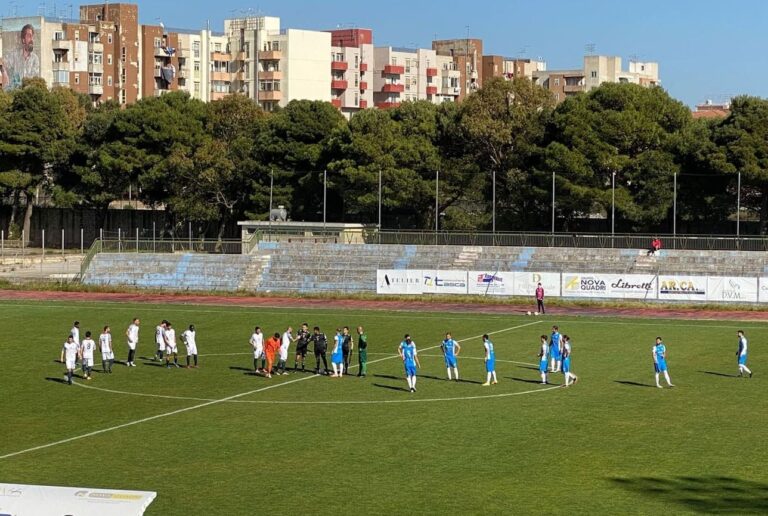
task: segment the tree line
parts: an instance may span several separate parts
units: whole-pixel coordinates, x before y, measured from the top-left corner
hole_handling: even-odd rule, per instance
[[[324,170],[327,174],[327,220],[377,224],[379,177],[382,185],[382,212],[385,228],[434,228],[436,216],[445,230],[490,230],[494,190],[497,230],[532,231],[550,230],[554,173],[557,231],[572,231],[586,218],[600,218],[609,230],[613,211],[616,230],[654,232],[670,227],[674,201],[674,176],[679,178],[675,221],[683,231],[708,233],[735,215],[739,174],[742,207],[759,219],[759,233],[768,230],[768,100],[746,96],[734,98],[730,116],[719,120],[694,120],[688,108],[659,88],[645,88],[630,84],[607,84],[557,105],[549,93],[526,80],[492,80],[460,104],[408,102],[393,110],[364,110],[347,121],[330,103],[298,100],[271,114],[240,95],[205,104],[179,92],[145,99],[123,108],[110,101],[93,108],[88,98],[65,88],[48,89],[43,81],[34,78],[12,93],[0,92],[0,190],[12,213],[6,234],[15,235],[28,228],[36,194],[47,192],[58,207],[88,207],[106,211],[113,201],[123,199],[130,188],[142,203],[168,212],[169,220],[194,222],[223,233],[228,224],[240,219],[267,219],[271,190],[274,206],[285,205],[293,220],[322,221]],[[434,185],[439,170],[438,206]]]

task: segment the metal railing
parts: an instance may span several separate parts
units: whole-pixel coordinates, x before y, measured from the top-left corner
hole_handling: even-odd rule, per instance
[[[244,245],[241,240],[226,240],[176,239],[172,240],[160,239],[140,239],[112,239],[96,240],[91,249],[98,245],[98,252],[105,253],[191,253],[214,254],[242,254]]]
[[[558,233],[510,233],[407,231],[382,230],[366,236],[366,243],[373,243],[407,245],[439,245],[537,247],[606,248],[629,249],[648,249],[655,235],[645,234],[614,234]],[[664,249],[721,251],[742,251],[763,252],[768,251],[768,237],[742,237],[707,235],[670,236],[658,235],[662,241]]]

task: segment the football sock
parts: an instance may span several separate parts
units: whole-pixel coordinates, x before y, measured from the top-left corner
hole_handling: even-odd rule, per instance
[[[543,383],[547,383],[547,377],[546,373],[541,373],[542,384]]]
[[[196,353],[194,356],[193,354],[193,359],[195,367],[196,366],[198,366],[198,356]]]
[[[454,368],[455,379],[458,380],[459,380],[459,371],[457,367]]]
[[[450,368],[448,368],[447,371],[448,380],[451,380],[452,378],[452,373]]]
[[[672,385],[669,374],[666,370],[664,373],[664,375],[665,379],[668,384],[668,385]]]
[[[190,358],[189,354],[186,358],[186,365],[189,366],[190,364]]]
[[[497,380],[496,372],[494,370],[492,373],[493,381],[496,382]]]

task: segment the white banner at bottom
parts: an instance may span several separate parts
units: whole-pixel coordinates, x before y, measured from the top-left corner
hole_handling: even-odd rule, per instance
[[[105,489],[79,488],[40,486],[14,484],[0,484],[0,515],[65,515],[88,516],[141,516],[156,497],[156,492],[128,491]]]

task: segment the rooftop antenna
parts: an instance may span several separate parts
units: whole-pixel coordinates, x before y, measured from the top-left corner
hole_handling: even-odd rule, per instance
[[[518,51],[517,56],[522,58],[526,57],[526,56],[530,47],[529,45],[525,45],[520,49]]]
[[[595,55],[596,49],[596,44],[594,43],[587,43],[589,44],[585,45],[585,49],[586,55],[591,56]]]

